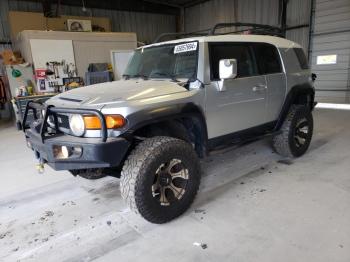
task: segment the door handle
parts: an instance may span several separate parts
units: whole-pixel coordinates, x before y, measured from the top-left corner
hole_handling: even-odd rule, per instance
[[[254,92],[264,91],[267,87],[268,86],[261,84],[259,84],[255,86],[252,88],[253,93]]]

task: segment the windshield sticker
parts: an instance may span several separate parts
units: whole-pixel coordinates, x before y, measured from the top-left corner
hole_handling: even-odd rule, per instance
[[[177,45],[175,46],[174,50],[174,54],[180,53],[193,51],[197,50],[197,42],[190,42],[192,43],[188,43]]]

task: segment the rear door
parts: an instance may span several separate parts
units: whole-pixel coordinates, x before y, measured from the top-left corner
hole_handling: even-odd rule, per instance
[[[270,44],[264,43],[254,43],[253,45],[255,56],[259,70],[259,74],[265,76],[267,85],[267,99],[266,104],[267,108],[266,113],[266,118],[267,122],[271,122],[277,120],[285,99],[286,91],[286,77],[283,71],[282,65],[278,49],[274,46]]]
[[[209,139],[210,138],[218,137],[260,125],[266,123],[266,85],[265,76],[258,74],[258,69],[254,59],[252,47],[249,43],[236,43],[223,42],[219,43],[208,43],[209,47],[210,68],[211,84],[206,87],[206,114]],[[232,59],[236,59],[238,63],[238,76],[234,79],[227,79],[223,81],[219,79],[219,63],[220,59]],[[224,91],[219,91],[219,85],[224,85]]]

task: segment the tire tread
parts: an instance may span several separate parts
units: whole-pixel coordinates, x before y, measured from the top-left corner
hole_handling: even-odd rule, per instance
[[[142,171],[152,160],[152,156],[157,154],[164,146],[169,146],[173,143],[182,145],[184,150],[189,152],[184,152],[184,154],[193,154],[193,156],[197,158],[193,149],[189,144],[182,140],[170,137],[158,136],[149,138],[138,144],[125,161],[121,174],[120,187],[122,197],[133,212],[142,216],[147,220],[154,223],[163,223],[168,221],[165,217],[158,217],[151,213],[153,212],[147,209],[143,204],[142,197],[137,195],[138,191],[136,190],[143,187],[142,180],[139,176],[144,175]],[[193,202],[194,197],[198,191],[199,182],[190,203],[186,203],[189,205]],[[197,164],[199,169],[199,162]]]
[[[286,118],[280,129],[281,133],[273,137],[272,142],[273,149],[279,154],[285,157],[287,157],[292,158],[296,156],[293,152],[290,145],[290,133],[293,127],[293,120],[298,116],[296,115],[302,111],[306,114],[311,114],[304,104],[303,105],[293,104],[290,109]]]

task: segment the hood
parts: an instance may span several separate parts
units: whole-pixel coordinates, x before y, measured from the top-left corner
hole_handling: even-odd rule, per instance
[[[82,87],[65,92],[54,97],[48,100],[46,103],[58,107],[66,107],[70,108],[80,106],[84,107],[101,108],[107,103],[116,102],[124,102],[133,100],[137,100],[159,96],[182,92],[186,92],[187,89],[174,82],[162,80],[121,80],[117,81],[103,83]]]

